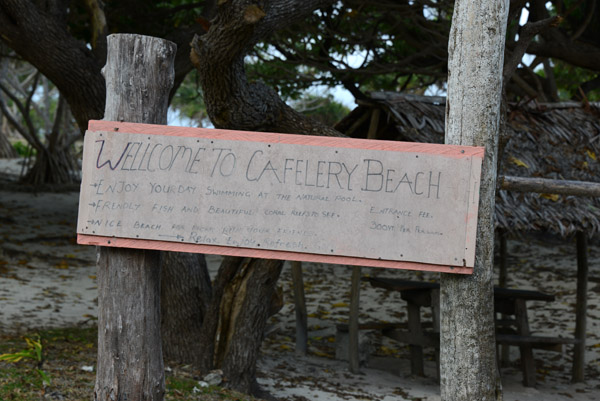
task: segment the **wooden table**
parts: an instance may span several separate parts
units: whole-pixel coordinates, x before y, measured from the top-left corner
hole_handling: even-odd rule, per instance
[[[411,373],[417,375],[423,375],[423,346],[436,347],[436,361],[439,361],[439,283],[393,279],[374,277],[368,277],[362,279],[369,282],[372,286],[400,292],[402,300],[407,301],[408,317],[408,329],[404,330],[396,327],[382,330],[382,334],[395,340],[409,344],[411,356]],[[495,312],[514,317],[506,319],[496,319],[497,330],[496,337],[496,343],[518,346],[520,350],[524,382],[525,386],[534,387],[536,382],[535,365],[532,349],[537,348],[558,351],[562,350],[562,344],[577,344],[578,340],[571,338],[549,337],[531,335],[527,314],[526,302],[534,300],[538,301],[551,302],[555,300],[554,295],[528,290],[510,289],[495,287],[494,292]],[[420,318],[420,307],[432,307],[432,327],[429,331],[422,325]],[[439,362],[437,375],[439,379]]]

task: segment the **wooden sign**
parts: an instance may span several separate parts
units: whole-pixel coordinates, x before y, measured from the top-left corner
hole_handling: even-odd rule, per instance
[[[232,131],[93,121],[85,137],[78,225],[79,243],[232,255],[467,273],[473,271],[479,188],[483,148]]]

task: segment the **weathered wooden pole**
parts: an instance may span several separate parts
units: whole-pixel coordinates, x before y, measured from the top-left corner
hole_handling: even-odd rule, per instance
[[[577,282],[576,305],[576,318],[575,339],[579,340],[579,343],[575,344],[574,349],[572,373],[572,382],[580,382],[584,381],[585,353],[586,327],[587,298],[588,269],[588,260],[587,256],[588,248],[587,234],[583,231],[579,231],[576,236],[577,258]]]
[[[448,93],[446,108],[446,144],[485,146],[486,150],[483,164],[481,181],[476,256],[474,272],[471,276],[441,274],[440,305],[441,322],[440,345],[440,379],[442,400],[495,400],[498,383],[496,379],[493,286],[494,207],[496,182],[497,149],[501,107],[502,77],[506,27],[510,0],[456,0],[449,40]]]
[[[120,248],[99,248],[98,269],[98,281],[99,297],[97,374],[94,395],[94,401],[132,400],[158,401],[164,398],[165,386],[160,329],[160,276],[159,255],[157,251],[139,250]],[[107,62],[103,70],[107,89],[105,120],[143,123],[166,124],[169,91],[173,85],[174,71],[173,67],[176,45],[161,39],[138,35],[125,34],[109,36]]]
[[[600,197],[600,183],[585,181],[561,180],[533,177],[518,177],[507,176],[499,178],[501,189],[513,191],[543,193],[581,196]]]

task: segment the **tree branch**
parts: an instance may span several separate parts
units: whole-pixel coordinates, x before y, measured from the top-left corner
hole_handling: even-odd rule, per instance
[[[0,37],[16,52],[35,67],[56,85],[64,95],[81,130],[86,129],[88,120],[102,118],[104,109],[105,93],[104,79],[100,72],[101,66],[84,43],[76,39],[67,32],[66,26],[51,15],[39,9],[37,5],[27,0],[1,0],[0,5]]]
[[[17,108],[18,108],[27,127],[27,130],[23,127],[17,122],[16,118],[6,111],[5,104],[3,107],[4,114],[7,116],[15,128],[30,142],[32,146],[38,148],[38,145],[41,149],[43,147],[36,135],[36,131],[34,126],[30,117],[28,108],[15,95],[11,93],[5,85],[0,82],[0,88],[14,103]],[[28,132],[27,136],[22,134],[27,131]]]
[[[10,112],[1,96],[0,97],[0,110],[5,116],[11,125],[22,135],[25,140],[33,146],[37,151],[43,149],[43,147],[37,138],[29,133]],[[4,88],[0,88],[1,89],[4,91]]]
[[[503,78],[505,87],[512,77],[534,37],[544,29],[561,21],[560,17],[551,17],[546,19],[534,22],[529,22],[520,30],[519,39],[514,49],[505,63]]]
[[[244,57],[259,39],[277,27],[282,26],[313,11],[314,7],[330,4],[333,0],[290,1],[269,1],[262,9],[255,1],[243,0],[231,0],[221,3],[209,31],[201,37],[196,35],[192,43],[191,59],[200,73],[200,79],[208,114],[214,125],[219,128],[238,129],[260,131],[338,136],[340,133],[293,110],[282,101],[274,90],[261,82],[249,83],[244,68]]]

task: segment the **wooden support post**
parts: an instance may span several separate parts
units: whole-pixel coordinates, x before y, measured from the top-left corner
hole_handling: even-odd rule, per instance
[[[500,229],[499,231],[500,243],[500,247],[499,276],[499,287],[507,288],[508,280],[507,267],[508,269],[508,260],[507,235],[504,230]]]
[[[519,346],[520,352],[523,375],[523,384],[527,387],[535,387],[536,381],[536,375],[535,362],[533,356],[533,351],[530,344],[524,344]],[[517,299],[515,302],[515,312],[517,329],[519,336],[529,336],[530,334],[526,305],[526,301],[523,299]]]
[[[499,130],[501,113],[502,71],[504,59],[506,29],[510,2],[506,0],[455,0],[449,39],[445,144],[485,146],[485,157],[483,161],[479,201],[475,263],[473,275],[464,277],[442,273],[440,281],[440,313],[441,319],[440,342],[440,391],[442,401],[494,400],[501,392],[496,379],[497,374],[494,319],[493,280],[494,219]]]
[[[500,245],[499,287],[503,288],[507,288],[508,280],[508,272],[507,274],[508,262],[507,235],[503,229],[499,229]],[[501,347],[501,355],[499,361],[501,365],[507,365],[510,360],[510,345],[506,344],[503,344],[498,346]],[[502,314],[502,319],[506,319],[508,315]]]
[[[161,401],[164,397],[165,386],[160,329],[160,276],[159,253],[155,251],[100,247],[98,263],[98,349],[97,372],[94,401],[131,400]],[[107,62],[103,70],[106,81],[107,93],[105,120],[143,123],[166,124],[168,96],[173,83],[174,73],[173,67],[176,50],[175,44],[161,39],[138,35],[125,34],[109,36]]]
[[[414,303],[408,302],[408,329],[412,339],[418,339],[422,337],[422,331],[420,315],[420,306]],[[409,344],[410,352],[411,374],[420,376],[424,376],[423,349],[422,345]]]
[[[586,323],[587,299],[588,265],[588,261],[587,257],[588,247],[587,234],[583,231],[579,231],[576,236],[577,244],[577,284],[576,307],[576,318],[575,339],[580,341],[574,347],[572,378],[572,382],[582,382],[584,379],[585,355]]]
[[[307,355],[307,316],[302,269],[302,264],[298,261],[292,261],[291,263],[294,297],[296,324],[296,345],[295,349],[297,354],[303,355]]]
[[[377,139],[378,128],[381,111],[379,108],[374,108],[371,114],[371,118],[369,128],[367,135],[367,139]]]
[[[432,314],[433,332],[439,335],[440,331],[440,294],[439,289],[435,289],[431,291],[431,304]],[[436,378],[439,383],[440,377],[440,352],[439,341],[435,349]]]
[[[354,266],[352,270],[351,292],[349,324],[349,363],[350,371],[355,374],[359,373],[359,321],[358,323],[360,291],[361,266]]]

